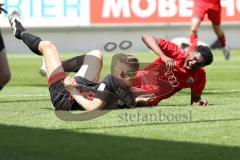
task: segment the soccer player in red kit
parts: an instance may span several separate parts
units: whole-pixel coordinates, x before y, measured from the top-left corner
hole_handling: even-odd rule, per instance
[[[145,35],[143,38],[144,43],[155,53],[160,57],[157,59],[148,66],[138,71],[133,85],[133,89],[139,89],[146,94],[153,94],[154,98],[149,103],[144,105],[155,106],[162,100],[170,97],[180,90],[184,88],[191,88],[191,104],[202,105],[208,105],[208,101],[202,100],[201,97],[203,91],[206,83],[206,73],[203,67],[212,63],[213,57],[211,50],[206,46],[199,46],[193,54],[190,54],[173,43],[165,40],[156,38],[151,36]]]
[[[224,56],[226,60],[229,60],[230,56],[230,52],[229,48],[226,43],[226,40],[225,35],[222,29],[221,28],[221,4],[220,0],[194,0],[193,17],[192,16],[191,26],[191,30],[189,38],[190,38],[190,53],[195,52],[193,51],[197,48],[198,36],[198,32],[200,25],[206,14],[207,14],[209,19],[212,23],[212,25],[213,29],[219,40],[222,48],[223,50]]]

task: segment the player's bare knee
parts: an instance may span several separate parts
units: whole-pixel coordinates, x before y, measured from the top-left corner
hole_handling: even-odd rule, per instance
[[[39,44],[39,49],[42,53],[43,50],[55,48],[54,44],[50,41],[41,41]]]
[[[102,52],[99,50],[93,50],[89,52],[85,55],[95,57],[101,60],[102,60]]]

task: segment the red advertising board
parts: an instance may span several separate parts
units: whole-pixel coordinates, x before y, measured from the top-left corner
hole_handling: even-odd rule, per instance
[[[145,24],[159,24],[174,23],[172,24],[181,23],[189,23],[191,19],[193,7],[194,0],[90,0],[91,16],[91,23],[97,25],[108,25],[110,24],[117,25],[121,24],[125,25],[138,24],[138,25]],[[240,0],[222,0],[221,5],[222,3],[222,22],[240,23]]]

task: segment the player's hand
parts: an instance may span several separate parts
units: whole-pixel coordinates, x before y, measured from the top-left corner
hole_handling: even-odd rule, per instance
[[[193,102],[193,104],[191,105],[198,106],[208,106],[208,101],[206,100],[200,100],[197,102]]]
[[[74,78],[70,77],[67,77],[65,78],[63,83],[67,91],[71,93],[75,93],[76,92],[76,88],[77,84]]]
[[[164,63],[165,63],[167,71],[171,71],[176,67],[176,63],[173,59],[166,56],[162,58],[161,58]]]
[[[7,14],[9,13],[2,7],[5,5],[0,3],[0,15],[3,11],[6,15]]]
[[[147,106],[149,102],[151,102],[153,100],[154,96],[153,94],[147,94],[145,95],[141,95],[135,98],[136,103],[141,106]]]

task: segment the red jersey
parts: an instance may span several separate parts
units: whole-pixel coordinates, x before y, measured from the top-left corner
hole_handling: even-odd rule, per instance
[[[221,0],[193,0],[198,3],[204,3],[202,2],[206,3],[219,4],[221,3]]]
[[[160,40],[159,46],[166,56],[173,59],[176,63],[176,68],[171,71],[167,71],[165,64],[160,58],[157,59],[148,66],[138,71],[135,79],[134,80],[133,86],[149,94],[154,94],[155,96],[154,100],[148,105],[153,106],[157,105],[162,99],[169,98],[177,92],[184,88],[191,88],[192,92],[200,96],[201,96],[203,90],[205,86],[206,80],[206,71],[202,68],[192,72],[183,68],[183,66],[185,59],[189,54],[175,44],[165,40]]]

